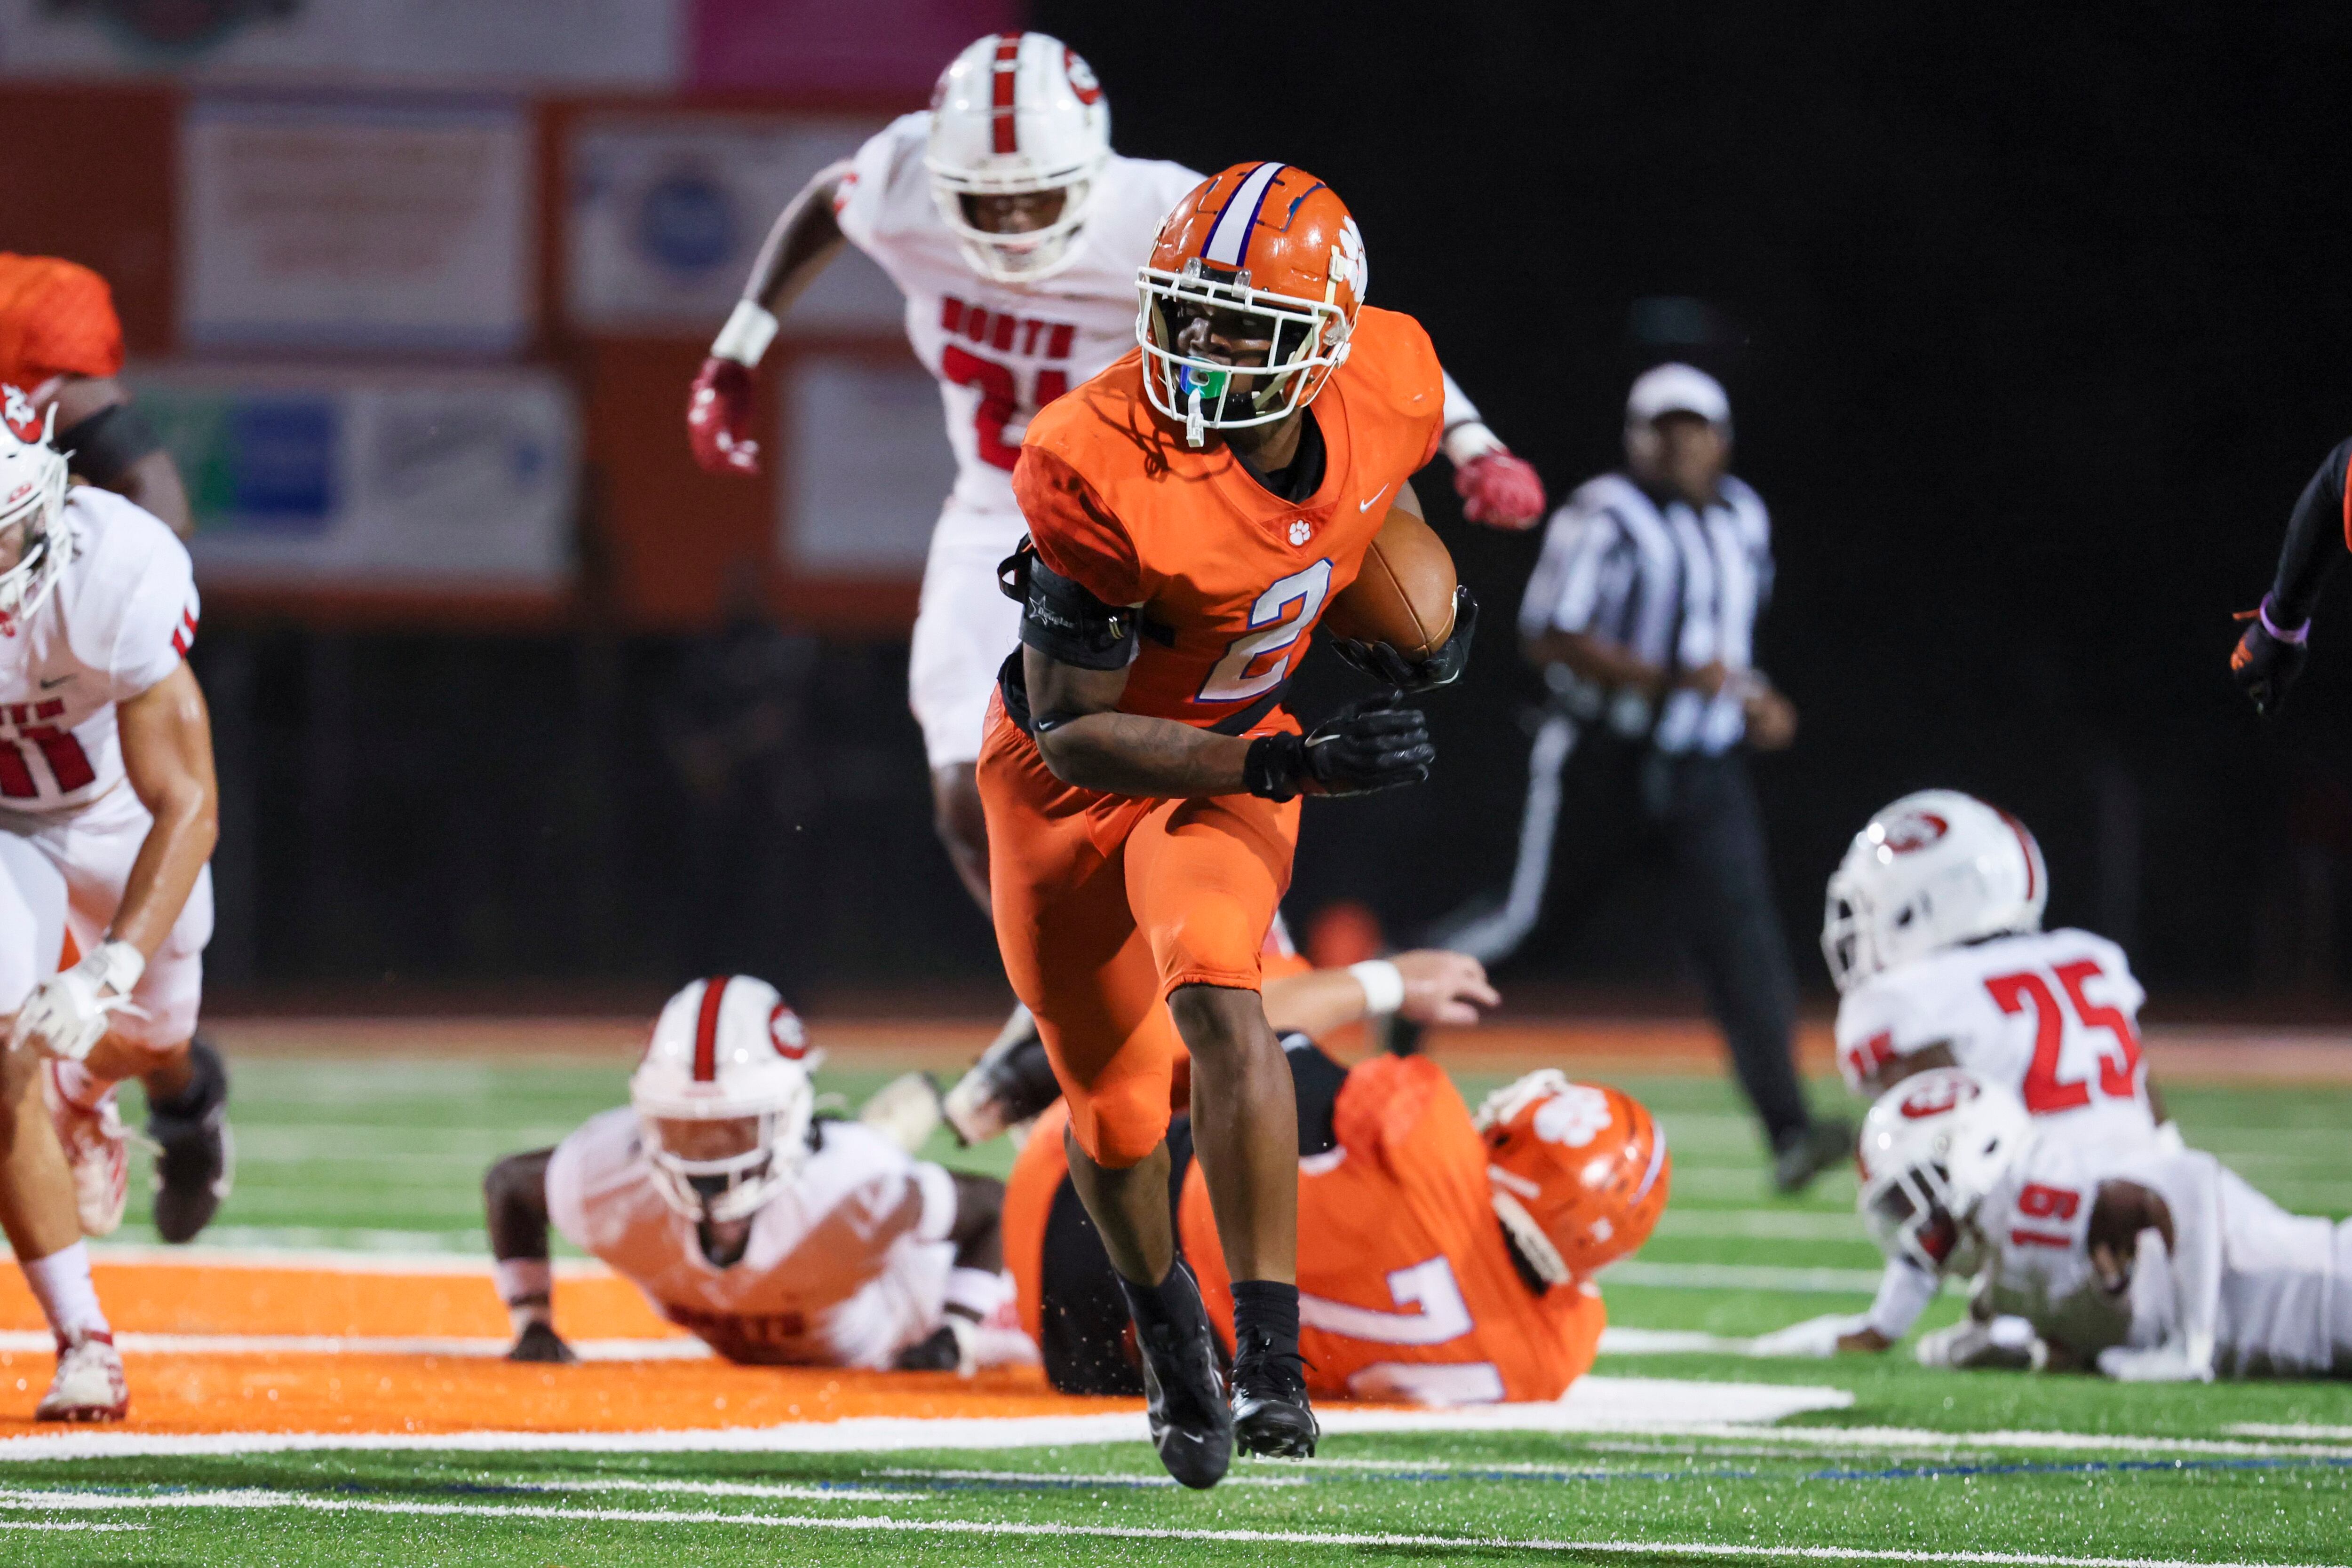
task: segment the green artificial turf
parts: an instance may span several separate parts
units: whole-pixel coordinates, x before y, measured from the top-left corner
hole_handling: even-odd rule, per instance
[[[35,1563],[1086,1563],[1786,1561],[1792,1557],[1993,1562],[2352,1563],[2352,1383],[2119,1387],[2091,1378],[1923,1372],[1902,1353],[1864,1361],[1769,1363],[1729,1354],[1607,1355],[1596,1371],[1623,1376],[1833,1385],[1853,1393],[1853,1406],[1782,1422],[1819,1439],[1454,1433],[1332,1437],[1317,1465],[1245,1464],[1214,1494],[1176,1491],[1139,1444],[921,1455],[562,1454],[345,1451],[0,1463],[0,1562]],[[238,1065],[239,1181],[211,1244],[480,1251],[479,1174],[499,1154],[548,1143],[624,1093],[625,1064],[269,1061]],[[1741,1335],[1865,1303],[1877,1259],[1853,1219],[1850,1173],[1791,1200],[1770,1195],[1754,1131],[1723,1082],[1660,1078],[1626,1082],[1661,1114],[1675,1156],[1674,1200],[1637,1265],[1606,1285],[1612,1324]],[[2338,1217],[2352,1211],[2352,1091],[2168,1088],[2184,1131],[2291,1207]],[[884,1075],[828,1069],[819,1086],[854,1106]],[[927,1153],[969,1168],[1003,1171],[1009,1148],[958,1153],[944,1138]],[[2095,1434],[2090,1448],[1982,1434]],[[121,1239],[142,1240],[143,1190]],[[1927,1322],[1949,1321],[1959,1302],[1948,1293]]]

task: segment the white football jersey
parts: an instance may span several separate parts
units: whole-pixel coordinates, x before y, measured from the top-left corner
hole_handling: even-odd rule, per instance
[[[189,555],[166,525],[128,499],[95,486],[78,485],[69,488],[58,522],[69,559],[54,591],[14,634],[0,636],[0,810],[47,813],[82,807],[106,794],[125,779],[114,706],[154,687],[182,663],[197,632],[199,605]]]
[[[2136,1019],[2146,996],[2118,946],[2088,931],[2062,929],[1952,946],[1873,976],[1842,999],[1834,1030],[1840,1069],[1852,1091],[1885,1063],[1940,1043],[1949,1046],[1954,1063],[2012,1089],[2033,1116],[2063,1121],[2066,1137],[2076,1142],[2141,1141],[2155,1132]]]
[[[898,1350],[929,1336],[940,1323],[954,1248],[945,1239],[957,1209],[953,1184],[942,1168],[914,1160],[890,1141],[855,1122],[821,1120],[810,1134],[816,1145],[793,1183],[757,1211],[742,1259],[723,1270],[709,1262],[692,1223],[663,1200],[642,1151],[638,1118],[625,1106],[595,1116],[562,1141],[550,1161],[546,1180],[550,1217],[562,1236],[637,1285],[656,1310],[733,1361],[886,1368]]]
[[[2203,1151],[2120,1150],[2077,1144],[2053,1126],[2032,1139],[1985,1200],[1975,1221],[1990,1264],[1987,1285],[1993,1309],[2031,1320],[2042,1337],[2072,1349],[2086,1364],[2109,1345],[2154,1349],[2197,1322],[2213,1334],[2215,1369],[2224,1375],[2325,1376],[2339,1364],[2352,1371],[2352,1224],[2291,1215]],[[2176,1238],[2169,1256],[2143,1249],[2130,1288],[2119,1297],[2107,1296],[2092,1268],[2086,1237],[2099,1186],[2107,1180],[2133,1181],[2162,1195],[2173,1218]]]
[[[930,115],[919,111],[899,118],[863,145],[836,188],[835,216],[843,234],[880,266],[905,296],[907,333],[919,360],[939,381],[959,473],[953,500],[967,510],[1019,516],[1009,480],[1029,418],[1041,407],[1136,347],[1137,276],[1168,213],[1205,177],[1176,163],[1112,156],[1094,183],[1090,206],[1067,266],[1032,285],[1004,285],[982,277],[967,265],[939,213],[924,161]]]

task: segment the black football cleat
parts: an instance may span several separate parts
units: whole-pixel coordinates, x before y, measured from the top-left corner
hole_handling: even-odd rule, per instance
[[[1776,1190],[1783,1195],[1793,1195],[1806,1189],[1819,1176],[1853,1157],[1856,1133],[1852,1124],[1840,1118],[1815,1122],[1790,1134],[1776,1150],[1772,1176]]]
[[[1195,1286],[1181,1320],[1158,1326],[1135,1325],[1151,1439],[1167,1471],[1181,1484],[1198,1490],[1213,1487],[1224,1477],[1232,1458],[1234,1427],[1219,1364],[1218,1346]]]
[[[1262,1457],[1299,1458],[1314,1457],[1320,1430],[1310,1406],[1303,1373],[1303,1361],[1295,1346],[1278,1349],[1271,1341],[1254,1334],[1245,1337],[1234,1359],[1231,1406],[1234,1440],[1246,1452]]]
[[[158,1149],[154,1166],[153,1222],[163,1241],[175,1244],[189,1242],[210,1223],[231,1189],[234,1177],[234,1145],[226,1115],[230,1083],[224,1061],[215,1048],[199,1037],[190,1044],[191,1081],[173,1101],[152,1103],[145,1130]]]
[[[530,1364],[567,1364],[578,1363],[580,1357],[557,1333],[550,1323],[533,1321],[524,1327],[505,1358],[511,1362]]]

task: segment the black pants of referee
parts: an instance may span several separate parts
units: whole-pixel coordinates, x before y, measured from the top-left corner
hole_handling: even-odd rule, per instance
[[[1726,1037],[1739,1082],[1776,1151],[1785,1148],[1811,1124],[1791,1055],[1798,984],[1773,899],[1764,831],[1744,749],[1716,756],[1668,755],[1554,713],[1538,728],[1531,753],[1528,793],[1512,883],[1502,907],[1443,922],[1430,939],[1494,964],[1513,953],[1549,914],[1581,919],[1624,873],[1644,861],[1660,868],[1667,880],[1678,936],[1701,978],[1708,1009]]]

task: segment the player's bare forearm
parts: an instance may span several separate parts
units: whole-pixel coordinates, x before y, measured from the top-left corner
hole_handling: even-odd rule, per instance
[[[1302,1033],[1313,1040],[1362,1018],[1366,1010],[1366,996],[1362,985],[1345,968],[1321,970],[1269,980],[1263,987],[1262,995],[1267,1023],[1277,1034]]]
[[[1041,757],[1056,778],[1074,787],[1137,797],[1196,798],[1244,793],[1244,764],[1250,743],[1245,737],[1222,736],[1178,721],[1117,712],[1116,707],[1127,683],[1127,670],[1094,670],[1062,663],[1033,646],[1024,647],[1024,672]]]
[[[1250,743],[1246,738],[1221,736],[1178,721],[1119,713],[1097,713],[1065,720],[1048,731],[1041,727],[1038,743],[1049,768],[1066,783],[1107,793],[1150,798],[1199,798],[1245,793],[1244,763]]]
[[[836,164],[820,172],[777,216],[755,260],[742,297],[780,316],[845,243],[835,214],[833,201],[846,166]]]
[[[549,1238],[550,1218],[545,1184],[546,1171],[555,1149],[549,1147],[508,1156],[492,1166],[483,1178],[486,1218],[493,1257],[504,1260],[546,1260],[550,1255]]]
[[[110,936],[131,944],[151,959],[177,919],[217,841],[218,800],[207,707],[193,674],[184,663],[156,685],[119,706],[118,716],[123,761],[131,789],[154,819],[129,874]]]

